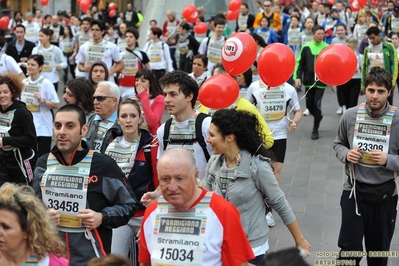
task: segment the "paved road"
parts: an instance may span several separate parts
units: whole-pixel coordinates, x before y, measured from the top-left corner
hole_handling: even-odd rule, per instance
[[[313,122],[313,117],[304,117],[298,127],[298,131],[289,135],[288,139],[286,160],[280,177],[281,187],[293,209],[304,235],[312,246],[313,254],[306,260],[312,265],[316,265],[315,260],[324,258],[317,257],[317,252],[330,252],[339,252],[337,242],[340,226],[341,213],[339,202],[342,190],[343,176],[343,164],[336,158],[332,145],[336,135],[336,130],[340,117],[335,113],[338,107],[335,93],[329,87],[325,93],[322,104],[323,116],[319,132],[321,137],[315,141],[310,138]],[[276,226],[271,229],[269,236],[270,251],[279,250],[293,245],[293,240],[290,233],[276,213]],[[399,232],[398,228],[399,222],[397,222],[395,234],[391,246],[391,251],[399,251]],[[389,259],[389,265],[399,265],[399,257]],[[395,90],[394,103],[398,107],[399,96]],[[303,110],[305,106],[305,98],[300,102]],[[365,100],[364,96],[360,96],[359,103]],[[364,258],[361,265],[367,265]],[[332,259],[330,256],[323,259]],[[300,98],[304,93],[299,93]]]

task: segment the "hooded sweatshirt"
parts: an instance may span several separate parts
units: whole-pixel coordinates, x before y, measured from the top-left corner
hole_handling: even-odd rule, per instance
[[[36,132],[35,127],[33,121],[33,117],[30,111],[27,110],[25,103],[15,99],[11,105],[7,109],[3,110],[2,106],[0,106],[0,111],[2,115],[7,113],[11,113],[14,109],[14,116],[11,122],[11,128],[2,139],[3,146],[10,146],[15,148],[19,148],[22,156],[22,159],[26,159],[32,156],[32,149],[36,154],[36,143],[37,145]],[[0,155],[2,160],[15,161],[15,158],[12,150],[8,151],[0,149]]]
[[[109,77],[109,73],[108,69],[106,65],[103,61],[97,61],[92,64],[92,65],[89,72],[89,80],[92,84],[94,88],[97,86],[97,83],[93,81],[92,76],[93,68],[98,65],[104,66],[103,67],[105,71],[105,77],[104,81],[108,81]]]

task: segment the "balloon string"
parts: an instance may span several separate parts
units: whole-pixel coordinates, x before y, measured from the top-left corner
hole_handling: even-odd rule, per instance
[[[308,93],[316,84],[319,80],[316,78],[315,82],[309,88],[305,93],[293,106],[287,113],[280,121],[276,126],[274,130],[271,133],[273,134],[274,132],[282,122],[286,119],[289,121],[291,121],[291,119],[289,117],[290,114],[294,109],[298,104],[299,106],[299,102],[306,97]]]

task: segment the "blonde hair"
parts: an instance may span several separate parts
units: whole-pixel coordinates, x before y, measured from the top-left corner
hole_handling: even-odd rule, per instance
[[[58,256],[64,256],[65,246],[61,240],[56,226],[52,221],[43,202],[35,195],[33,188],[25,185],[18,185],[10,183],[5,183],[0,189],[0,210],[6,210],[16,214],[22,230],[28,234],[27,245],[33,255],[36,255],[39,260],[43,259],[47,253],[52,253]]]

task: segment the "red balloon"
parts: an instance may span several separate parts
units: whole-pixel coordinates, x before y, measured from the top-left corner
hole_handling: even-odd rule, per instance
[[[255,41],[253,37],[247,33],[240,32],[232,35],[226,40],[222,48],[222,63],[226,71],[232,76],[244,73],[246,71],[251,67],[255,60],[257,55],[257,46]]]
[[[295,57],[292,51],[288,46],[281,43],[274,43],[265,47],[259,56],[258,61],[258,72],[261,79],[268,87],[276,87],[284,83],[290,78],[293,73],[295,66]]]
[[[0,28],[4,29],[5,31],[8,27],[8,23],[9,25],[10,18],[6,16],[3,16],[0,20]]]
[[[341,85],[345,83],[351,79],[355,73],[358,65],[357,58],[354,52],[347,45],[341,44],[333,44],[323,49],[316,59],[315,66],[315,71],[317,76],[320,81],[328,85],[335,86]]]
[[[242,1],[240,0],[232,0],[229,2],[228,9],[232,11],[239,10],[242,4]]]
[[[362,7],[366,5],[368,0],[359,0],[357,1],[359,5],[359,7]]]
[[[335,4],[335,0],[328,0],[325,2],[330,3],[333,7]]]
[[[78,5],[80,5],[81,0],[76,0]]]
[[[361,7],[360,6],[359,2],[356,0],[355,0],[350,3],[350,7],[353,12],[355,12],[359,11]]]
[[[208,28],[207,24],[203,22],[198,22],[200,23],[196,23],[196,25],[194,27],[194,32],[198,34],[203,34],[207,32]]]
[[[49,2],[49,0],[40,0],[41,5],[43,6],[47,6]]]
[[[117,13],[118,12],[114,9],[113,9],[111,10],[110,10],[108,15],[109,15],[110,18],[115,17]]]
[[[192,23],[196,21],[198,17],[198,12],[197,14],[196,8],[193,4],[189,4],[184,7],[182,13],[183,19],[184,17],[187,21]],[[194,19],[195,17],[195,21]]]
[[[217,74],[205,80],[205,81],[201,86],[199,90],[198,99],[200,103],[209,108],[216,109],[221,109],[226,108],[233,104],[237,99],[239,95],[239,87],[237,82],[234,78],[229,75],[225,74]]]
[[[110,10],[116,10],[117,9],[117,5],[113,2],[109,4],[108,7]]]
[[[80,8],[83,13],[86,13],[89,9],[91,4],[90,0],[81,0],[80,3]]]
[[[234,20],[238,19],[240,12],[240,10],[234,10],[236,11],[229,10],[226,16],[227,20]]]
[[[379,1],[377,0],[371,0],[370,2],[373,6],[378,7],[379,5]]]

